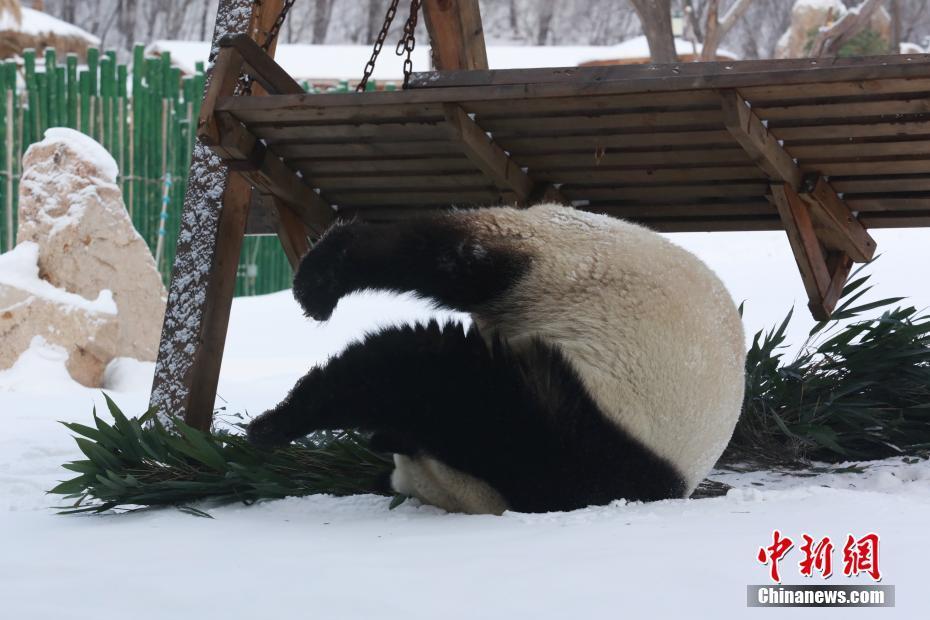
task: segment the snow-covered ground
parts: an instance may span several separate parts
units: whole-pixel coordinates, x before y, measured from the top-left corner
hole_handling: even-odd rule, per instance
[[[880,612],[898,617],[925,617],[926,554],[930,548],[930,463],[907,464],[896,460],[870,464],[864,474],[822,474],[800,477],[778,472],[740,474],[719,471],[716,478],[736,487],[724,498],[606,506],[557,515],[454,516],[410,501],[390,512],[387,498],[367,496],[340,499],[320,496],[209,509],[215,520],[192,517],[171,509],[95,517],[54,515],[57,498],[43,493],[67,474],[59,464],[80,456],[73,441],[57,420],[88,421],[93,403],[103,410],[102,395],[73,383],[63,366],[63,355],[51,349],[33,346],[11,370],[0,373],[0,617],[5,618],[343,618],[639,618],[731,618],[746,616],[746,584],[766,584],[768,569],[755,559],[760,546],[769,545],[775,528],[799,542],[803,533],[840,540],[835,571],[842,565],[842,542],[848,534],[880,533],[882,583],[897,587],[897,609]],[[422,319],[436,314],[418,300],[377,295],[348,297],[325,326],[304,319],[287,293],[235,300],[219,393],[227,411],[257,413],[274,404],[303,372],[377,325]],[[782,233],[677,235],[672,238],[699,254],[721,275],[737,302],[746,299],[747,332],[771,325],[795,302],[798,309],[791,340],[800,341],[813,322],[806,313],[801,284]],[[880,231],[875,234],[884,256],[872,267],[879,295],[909,295],[921,307],[930,305],[930,287],[913,269],[926,263],[930,239],[928,231]],[[153,365],[121,359],[108,370],[109,393],[128,414],[139,414],[146,408]],[[798,575],[799,543],[781,565],[785,583],[822,583]],[[828,583],[871,582],[868,577],[850,579],[838,574]],[[813,613],[839,618],[850,613],[834,608]],[[810,611],[782,609],[773,616],[811,615]]]

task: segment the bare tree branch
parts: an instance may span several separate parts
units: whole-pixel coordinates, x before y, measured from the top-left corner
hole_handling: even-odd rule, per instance
[[[736,0],[722,18],[718,20],[719,0],[709,0],[705,21],[704,37],[700,59],[704,61],[714,61],[721,41],[726,34],[744,14],[749,7],[752,0]]]

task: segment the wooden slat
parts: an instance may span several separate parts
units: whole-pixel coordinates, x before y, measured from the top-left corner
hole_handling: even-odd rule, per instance
[[[320,160],[289,159],[289,163],[302,171],[308,176],[355,175],[373,173],[434,174],[469,172],[475,171],[475,164],[465,157],[446,157],[403,159],[394,158],[388,159],[354,159]]]
[[[243,62],[241,56],[233,48],[224,48],[219,51],[213,65],[209,84],[205,92],[198,119],[197,136],[205,144],[212,145],[218,143],[220,139],[219,131],[214,114],[217,103],[222,98],[229,98],[235,90],[237,80],[240,74]]]
[[[275,152],[288,159],[315,160],[354,158],[443,156],[461,155],[461,146],[454,142],[433,141],[429,142],[393,142],[338,144],[331,144],[279,143],[274,145]]]
[[[829,176],[849,176],[887,174],[930,174],[930,158],[922,159],[882,161],[826,163],[807,164],[803,161],[801,168],[806,172],[815,172]]]
[[[856,193],[861,194],[891,194],[899,192],[923,192],[930,191],[930,176],[915,176],[861,177],[857,178],[831,177],[831,184],[839,192],[846,194]]]
[[[863,214],[860,218],[864,225],[868,228],[897,228],[930,227],[930,210],[920,212],[896,213],[885,213]]]
[[[448,105],[446,109],[446,117],[449,124],[458,136],[465,154],[498,188],[513,191],[521,204],[526,202],[532,191],[534,183],[520,167],[470,118],[460,106]]]
[[[602,209],[618,217],[637,220],[660,217],[680,218],[685,217],[724,217],[731,216],[736,217],[760,215],[776,215],[776,211],[772,204],[766,200],[761,198],[757,200],[668,204],[630,203],[621,204],[610,202],[593,202],[586,204],[579,204],[577,207],[585,210]]]
[[[919,98],[900,100],[885,100],[861,102],[826,103],[775,107],[753,106],[753,110],[761,119],[772,121],[822,120],[826,119],[845,120],[860,117],[890,117],[896,115],[909,115],[924,114],[930,112],[930,102],[925,95]]]
[[[436,121],[427,123],[413,122],[408,123],[307,125],[278,123],[272,124],[249,123],[249,129],[253,134],[272,143],[282,141],[308,143],[358,143],[375,142],[448,140],[452,135],[446,122]]]
[[[663,128],[667,131],[685,129],[717,128],[722,124],[723,118],[720,110],[704,110],[684,112],[638,112],[581,116],[535,116],[501,119],[486,119],[479,116],[478,121],[485,130],[492,132],[495,137],[512,136],[546,136],[577,133],[611,131],[621,129],[636,129],[641,131],[654,128]]]
[[[215,109],[232,113],[245,123],[294,123],[321,124],[345,122],[362,123],[417,121],[421,122],[438,121],[442,119],[442,101],[421,103],[401,101],[393,104],[386,101],[372,106],[371,96],[380,99],[382,95],[398,94],[391,92],[372,92],[347,95],[314,94],[296,95],[280,95],[269,98],[269,105],[255,105],[251,97],[226,97],[218,99]],[[337,105],[325,102],[334,97],[350,97]]]
[[[739,148],[723,148],[711,150],[700,149],[636,152],[627,152],[611,151],[547,155],[521,155],[518,160],[532,170],[552,170],[596,168],[602,166],[645,168],[657,166],[703,165],[729,164],[744,165],[750,162],[745,152]]]
[[[809,162],[854,161],[870,157],[906,155],[930,155],[930,139],[888,142],[849,143],[790,146],[786,149],[795,158]]]
[[[919,194],[914,196],[906,197],[884,196],[868,198],[852,196],[845,199],[851,210],[862,212],[873,212],[892,211],[904,213],[911,211],[919,211],[930,210],[930,194]]]
[[[555,137],[537,136],[509,137],[496,134],[495,139],[502,147],[513,153],[527,153],[550,154],[565,152],[593,152],[601,150],[643,148],[670,148],[680,146],[702,146],[708,148],[733,145],[733,137],[724,130],[696,130],[698,131],[646,132],[599,132],[589,135],[567,135]]]
[[[746,216],[742,217],[726,216],[727,217],[705,218],[700,217],[688,218],[648,218],[632,220],[659,232],[710,232],[755,231],[782,230],[782,224],[777,216]],[[612,215],[610,209],[600,210],[594,207],[593,211]],[[588,210],[585,206],[580,210]]]
[[[786,183],[796,189],[800,183],[800,174],[797,166],[793,160],[747,104],[738,92],[730,90],[721,92],[721,101],[726,127],[750,157],[772,180]]]
[[[477,204],[490,205],[510,202],[501,192],[491,187],[483,189],[457,189],[453,191],[424,190],[416,191],[411,190],[403,191],[348,191],[344,192],[334,191],[328,193],[329,199],[340,207],[339,213],[344,214],[346,208],[366,206],[399,208],[401,211],[404,206],[423,205],[442,205],[447,207],[454,205],[472,205]]]
[[[446,188],[450,190],[491,186],[493,182],[484,174],[479,172],[462,174],[403,176],[396,174],[361,176],[316,176],[311,179],[312,185],[325,191],[331,191],[361,189],[377,189],[388,190]]]
[[[817,140],[847,140],[853,138],[876,137],[895,137],[930,136],[930,120],[920,122],[901,122],[841,123],[828,125],[802,126],[789,126],[779,127],[776,123],[769,127],[771,131],[778,139],[784,140],[787,144],[797,141],[805,143]]]
[[[610,187],[567,184],[560,188],[565,195],[574,200],[644,200],[657,201],[661,200],[684,201],[706,198],[716,198],[737,197],[744,198],[768,195],[769,190],[767,181],[752,181],[739,183],[690,185],[634,186],[629,185]]]
[[[415,73],[411,80],[411,87],[422,90],[449,90],[468,87],[547,85],[565,88],[580,84],[613,87],[620,92],[644,92],[648,90],[688,90],[710,88],[728,88],[851,81],[877,79],[926,78],[930,56],[924,54],[818,59],[751,60],[747,61],[600,66],[596,67],[574,67],[462,72],[435,72]]]
[[[595,169],[571,171],[534,171],[534,179],[556,183],[643,184],[656,184],[710,181],[723,181],[757,179],[767,178],[765,173],[755,166],[722,166],[718,167],[683,168],[679,169],[627,170],[602,167]]]
[[[801,88],[794,84],[784,85],[775,84],[771,85],[753,86],[740,89],[741,94],[754,105],[777,105],[792,102],[809,101],[829,98],[886,95],[909,93],[923,93],[930,92],[930,78],[911,78],[909,79],[883,79],[861,80],[833,83],[810,83]]]
[[[545,97],[522,100],[519,107],[512,106],[507,100],[468,101],[463,106],[467,112],[476,114],[484,118],[509,118],[527,115],[590,114],[638,110],[667,111],[707,110],[717,107],[718,96],[715,91],[704,90],[667,93],[640,93],[594,96],[585,95],[570,97]]]

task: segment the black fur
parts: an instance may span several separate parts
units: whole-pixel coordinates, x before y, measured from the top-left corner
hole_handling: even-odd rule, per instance
[[[373,431],[381,448],[402,453],[428,455],[491,484],[514,510],[531,512],[567,510],[618,499],[651,500],[682,496],[686,485],[674,467],[606,420],[560,352],[538,341],[519,353],[497,341],[489,348],[474,328],[466,334],[459,325],[390,328],[349,347],[324,367],[314,369],[301,379],[282,403],[253,421],[248,432],[250,440],[264,446],[280,445],[318,429],[355,428]]]
[[[294,280],[294,295],[308,316],[318,320],[328,319],[340,298],[354,291],[372,289],[417,293],[451,309],[469,312],[501,295],[524,273],[529,264],[529,258],[500,241],[482,243],[466,228],[451,218],[440,217],[390,224],[365,223],[357,221],[332,227],[302,260]]]

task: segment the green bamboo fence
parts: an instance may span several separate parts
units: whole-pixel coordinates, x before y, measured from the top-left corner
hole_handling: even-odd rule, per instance
[[[0,252],[9,250],[15,242],[18,191],[22,155],[31,144],[40,140],[48,127],[69,127],[83,132],[101,143],[117,161],[121,173],[118,179],[131,220],[154,254],[166,284],[170,275],[204,82],[203,65],[199,65],[194,76],[182,76],[167,52],[157,57],[146,57],[143,45],[135,46],[131,65],[118,63],[115,52],[89,48],[85,64],[79,64],[78,57],[70,53],[62,63],[52,48],[44,52],[44,64],[38,63],[35,50],[24,51],[21,66],[11,59],[0,63]],[[248,237],[243,245],[236,295],[264,294],[290,287],[291,269],[275,237]],[[343,83],[333,90],[348,90],[348,84]]]

